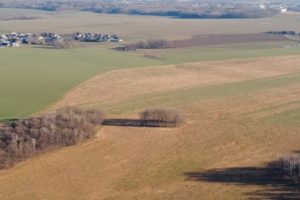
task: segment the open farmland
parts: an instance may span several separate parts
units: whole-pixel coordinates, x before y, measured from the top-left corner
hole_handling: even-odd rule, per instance
[[[233,19],[229,20],[223,19],[205,19],[201,20],[189,19],[175,19],[164,17],[142,16],[114,15],[109,15],[85,12],[47,12],[31,10],[15,9],[0,9],[0,13],[21,13],[18,15],[23,15],[31,12],[36,14],[43,18],[34,20],[12,20],[10,21],[0,20],[0,26],[2,30],[26,32],[47,32],[72,33],[77,31],[84,32],[104,32],[108,34],[117,34],[126,40],[135,41],[152,38],[177,39],[188,39],[195,35],[204,34],[239,34],[260,33],[272,30],[292,30],[300,32],[300,15],[278,15],[272,18],[252,19]]]
[[[10,17],[35,16],[39,18],[28,20],[15,19],[11,20],[0,20],[1,32],[19,31],[26,32],[39,32],[52,31],[60,33],[71,33],[76,31],[89,32],[97,32],[120,35],[126,42],[137,41],[149,38],[163,38],[172,40],[185,39],[184,44],[188,44],[192,42],[194,46],[189,45],[176,49],[141,50],[134,52],[119,52],[110,50],[113,46],[104,44],[100,45],[85,45],[85,48],[63,49],[59,50],[40,48],[0,49],[0,87],[1,91],[0,100],[1,104],[0,111],[0,119],[21,117],[38,112],[58,100],[68,91],[84,81],[103,72],[122,68],[164,65],[195,62],[209,60],[219,60],[241,58],[288,55],[296,55],[300,53],[300,49],[295,41],[287,41],[283,36],[270,36],[260,35],[264,30],[288,29],[298,30],[295,26],[298,22],[299,15],[281,15],[271,18],[244,20],[210,20],[174,19],[162,17],[139,16],[107,15],[84,12],[49,12],[26,9],[0,9],[0,16]],[[193,35],[197,42],[189,40]],[[287,23],[288,19],[294,23]],[[238,30],[233,27],[237,26]]]
[[[267,35],[261,33],[270,30],[292,30],[300,33],[300,14],[283,14],[270,18],[240,20],[236,19],[227,20],[219,19],[210,20],[180,19],[146,16],[110,15],[76,11],[60,12],[48,12],[25,9],[0,9],[0,32],[53,32],[57,33],[90,32],[120,35],[125,44],[150,39],[164,39],[178,42],[176,48],[160,49],[139,49],[135,51],[118,51],[114,49],[120,43],[90,43],[62,49],[30,45],[17,48],[0,48],[0,121],[29,117],[39,113],[45,114],[71,106],[87,109],[103,110],[104,121],[119,120],[119,124],[101,124],[96,135],[73,146],[44,152],[21,162],[10,168],[0,171],[0,200],[72,199],[77,200],[131,200],[135,199],[156,200],[244,200],[293,200],[300,199],[299,182],[283,182],[269,172],[267,167],[284,155],[300,152],[300,44],[281,35]],[[126,123],[126,121],[139,121],[140,112],[153,107],[177,109],[184,116],[181,126],[170,128],[148,127]],[[64,123],[57,127],[52,124],[58,136],[65,128],[66,141],[71,140],[68,135],[88,132],[78,130],[74,123]],[[1,146],[10,139],[1,131],[0,136],[0,156],[4,156]],[[73,122],[77,120],[85,127],[86,121],[73,115]],[[27,131],[32,124],[24,120],[23,131]],[[39,133],[44,137],[45,129],[37,128]],[[25,16],[32,16],[36,19],[20,19]],[[12,128],[18,134],[20,128]],[[16,149],[20,143],[14,142]],[[25,137],[24,141],[31,141]],[[37,133],[33,131],[26,134]]]
[[[14,118],[21,117],[38,112],[59,99],[67,92],[84,81],[106,71],[135,67],[152,66],[184,63],[187,62],[195,62],[209,60],[220,60],[236,58],[242,58],[283,55],[296,55],[300,53],[300,48],[282,48],[282,45],[293,45],[295,42],[288,42],[268,43],[257,43],[233,44],[214,46],[192,48],[172,49],[163,51],[161,50],[145,51],[130,53],[111,50],[104,47],[94,47],[67,49],[55,50],[56,49],[37,48],[0,49],[1,56],[0,65],[0,88],[2,92],[0,95],[0,101],[3,106],[0,107],[0,119]]]
[[[140,69],[128,69],[104,73],[84,83],[73,90],[57,105],[62,106],[69,103],[94,107],[101,106],[93,103],[105,101],[113,117],[121,116],[130,119],[134,118],[140,110],[148,106],[176,106],[185,112],[185,122],[180,128],[151,128],[112,126],[102,127],[95,139],[76,146],[44,154],[21,163],[15,167],[0,172],[0,199],[39,199],[43,198],[56,199],[165,199],[212,199],[281,199],[292,194],[296,199],[300,195],[298,189],[284,185],[279,185],[267,179],[261,179],[265,164],[284,154],[299,150],[299,120],[292,123],[280,123],[275,120],[269,121],[265,118],[290,118],[292,112],[298,112],[300,99],[299,55],[278,57],[202,62],[162,67],[148,67]],[[161,85],[160,89],[154,84]],[[154,83],[152,88],[149,83]]]

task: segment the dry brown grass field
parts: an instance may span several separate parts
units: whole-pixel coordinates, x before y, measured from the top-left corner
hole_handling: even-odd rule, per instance
[[[181,109],[185,114],[185,123],[179,128],[152,128],[112,126],[103,126],[95,138],[85,143],[37,156],[21,163],[12,168],[0,172],[0,199],[117,199],[229,199],[281,199],[292,193],[296,200],[299,196],[299,190],[274,184],[266,180],[260,181],[260,171],[267,162],[278,159],[282,155],[299,150],[300,132],[299,126],[268,122],[267,117],[294,110],[300,107],[299,67],[300,57],[296,56],[277,57],[237,60],[201,62],[198,63],[124,70],[108,72],[98,76],[80,85],[69,93],[52,108],[58,108],[67,105],[96,106],[109,105],[115,108],[126,106],[118,115],[109,115],[112,117],[135,118],[140,110],[145,106],[138,101],[144,100],[152,106],[174,106],[173,101],[177,102],[176,107]],[[133,109],[126,107],[128,102],[139,105]],[[155,101],[167,94],[171,94],[166,99]],[[206,94],[205,88],[209,88],[210,93]],[[191,88],[193,93],[186,93]]]
[[[251,59],[240,59],[225,61],[211,61],[173,65],[140,68],[120,70],[116,70],[101,74],[81,84],[69,92],[58,102],[49,109],[60,109],[67,106],[75,106],[77,105],[86,106],[93,104],[118,103],[141,95],[163,93],[175,90],[212,85],[216,85],[231,82],[236,82],[254,79],[264,78],[294,73],[300,73],[300,68],[293,63],[300,63],[300,56],[285,56],[283,57],[274,57]]]

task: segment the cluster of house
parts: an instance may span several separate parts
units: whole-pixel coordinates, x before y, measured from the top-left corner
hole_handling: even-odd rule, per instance
[[[29,42],[28,38],[30,34],[28,33],[16,33],[15,32],[8,34],[4,35],[0,35],[0,47],[17,47],[21,45],[19,44],[28,44]]]
[[[121,42],[122,40],[116,35],[99,34],[87,33],[82,34],[78,32],[71,35],[74,40],[78,40],[84,42]]]
[[[78,32],[71,34],[64,34],[60,35],[55,33],[47,32],[42,33],[38,34],[30,33],[18,33],[14,32],[12,33],[7,34],[3,35],[0,35],[0,47],[17,47],[21,45],[22,44],[40,44],[38,45],[46,44],[46,45],[52,42],[59,41],[69,41],[92,42],[121,42],[122,40],[116,35],[98,34],[88,33],[84,33],[82,34]]]

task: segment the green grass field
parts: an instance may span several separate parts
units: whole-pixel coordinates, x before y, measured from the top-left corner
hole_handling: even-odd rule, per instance
[[[119,69],[129,67],[136,67],[154,65],[160,64],[157,61],[141,57],[126,54],[110,50],[99,48],[88,48],[64,50],[59,50],[36,48],[21,48],[15,49],[6,48],[0,50],[0,119],[7,118],[21,117],[30,114],[34,113],[44,108],[57,100],[66,92],[71,89],[76,85],[102,72],[115,69]]]

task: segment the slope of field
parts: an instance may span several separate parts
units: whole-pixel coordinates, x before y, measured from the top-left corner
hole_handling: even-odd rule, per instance
[[[21,163],[11,169],[0,171],[0,199],[102,199],[106,200],[121,199],[152,199],[174,200],[189,199],[193,200],[204,199],[212,200],[217,199],[231,200],[250,199],[288,199],[292,193],[296,200],[300,194],[296,188],[278,184],[261,177],[265,163],[278,159],[283,154],[299,151],[300,130],[299,126],[266,122],[265,117],[275,116],[279,113],[284,116],[285,111],[300,108],[300,93],[299,56],[282,57],[202,63],[150,68],[122,70],[103,74],[83,84],[74,90],[69,95],[79,92],[83,97],[75,96],[81,100],[102,98],[93,94],[92,90],[100,91],[103,95],[103,101],[111,102],[116,108],[124,107],[119,113],[124,119],[136,117],[138,112],[150,103],[151,106],[175,106],[185,113],[185,123],[180,128],[155,128],[103,126],[95,139],[81,144],[41,155]],[[161,92],[146,86],[151,82],[162,85]],[[125,95],[131,87],[134,97],[129,97]],[[116,98],[124,99],[125,102],[114,102]],[[142,97],[147,104],[139,104]],[[145,94],[144,87],[148,89],[150,94]],[[138,104],[133,110],[130,105]],[[116,95],[110,96],[108,91]],[[115,84],[120,87],[110,87]]]
[[[5,48],[0,50],[0,119],[20,117],[39,111],[48,105],[54,102],[61,97],[66,92],[78,84],[102,72],[114,69],[118,69],[130,67],[135,67],[156,65],[160,62],[154,60],[101,48],[92,48],[70,49],[58,50],[38,48]]]
[[[284,57],[277,57],[250,59],[223,61],[209,61],[196,63],[154,67],[120,70],[104,73],[90,80],[85,82],[66,94],[63,99],[54,105],[52,109],[58,109],[67,106],[84,105],[82,106],[115,104],[119,102],[131,104],[131,101],[136,103],[141,102],[161,101],[156,94],[161,94],[167,101],[174,98],[173,103],[179,101],[182,103],[192,95],[196,97],[200,97],[199,93],[204,93],[208,96],[213,96],[216,94],[232,93],[247,90],[253,90],[247,85],[253,85],[253,89],[270,87],[274,84],[291,84],[300,82],[299,76],[300,68],[294,63],[300,63],[300,56],[286,56]],[[129,105],[123,106],[132,109]],[[267,77],[272,77],[269,79],[262,79]],[[231,82],[230,84],[223,84]]]

